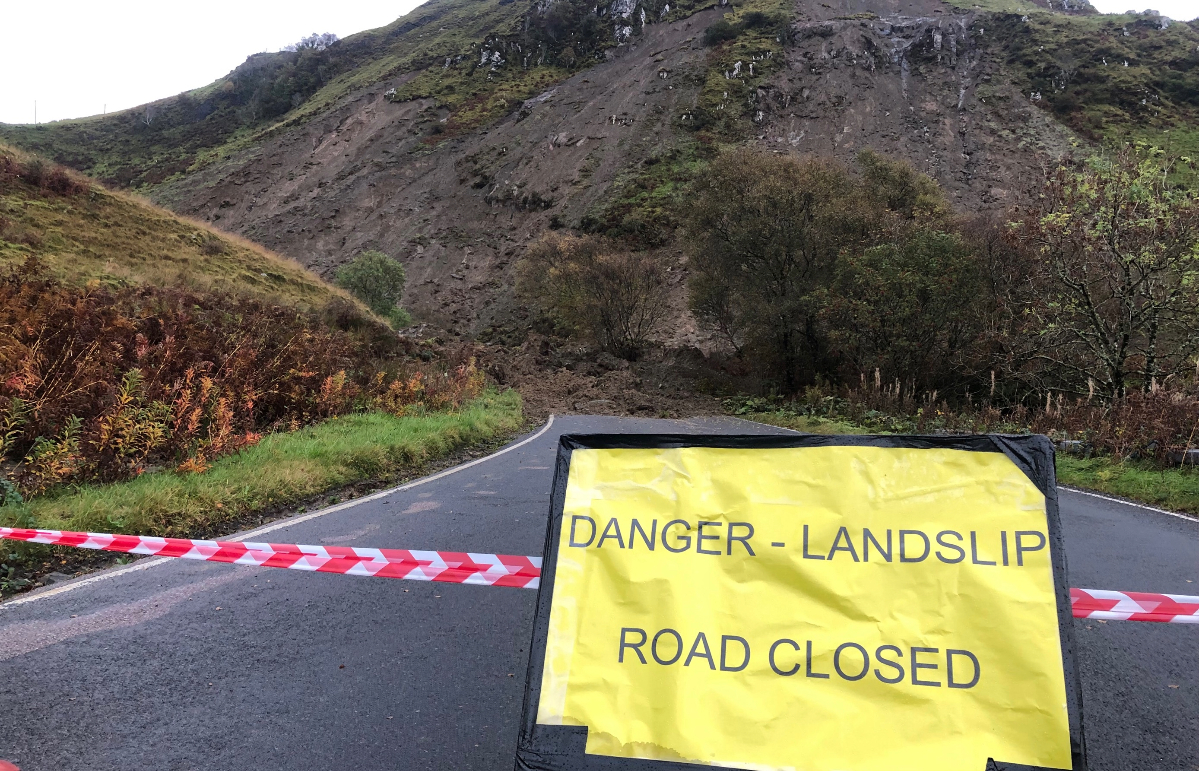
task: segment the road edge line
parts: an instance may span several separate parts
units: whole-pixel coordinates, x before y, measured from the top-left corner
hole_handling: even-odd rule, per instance
[[[555,416],[551,414],[546,423],[539,431],[523,440],[483,457],[404,484],[316,511],[291,517],[248,531],[230,536],[223,539],[229,541],[240,541],[311,520],[396,493],[405,491],[467,469],[496,458],[530,443],[544,435],[553,425]],[[104,570],[94,575],[82,577],[58,587],[28,595],[15,597],[0,604],[0,610],[52,597],[74,589],[139,570],[144,570],[176,560],[170,556],[147,561],[140,561],[125,567]]]
[[[1175,512],[1151,506],[1126,499],[1111,496],[1070,486],[1058,484],[1059,489],[1104,500],[1171,516],[1195,524],[1199,524],[1199,518],[1187,514]]]
[[[359,504],[375,500],[434,481],[494,459],[534,441],[546,433],[553,425],[555,415],[551,414],[545,425],[536,433],[517,443],[491,454],[466,463],[457,465],[432,475],[391,488],[374,493],[313,512],[277,521],[258,528],[222,539],[230,541],[241,541],[350,508]]]

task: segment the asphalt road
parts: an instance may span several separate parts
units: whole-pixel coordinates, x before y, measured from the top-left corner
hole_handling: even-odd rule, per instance
[[[97,580],[81,579],[54,594],[0,608],[0,756],[28,771],[163,769],[469,769],[511,771],[535,596],[533,591],[362,578],[178,561],[144,567],[145,561]],[[326,515],[284,524],[256,541],[530,554],[541,552],[558,433],[602,431],[767,432],[773,429],[732,419],[666,421],[567,416],[529,443],[445,477]],[[1092,770],[1199,770],[1199,627],[1148,623],[1076,621]],[[1199,523],[1063,491],[1062,508],[1071,584],[1080,587],[1199,594]]]

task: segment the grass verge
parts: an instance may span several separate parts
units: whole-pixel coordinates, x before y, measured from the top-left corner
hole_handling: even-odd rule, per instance
[[[22,521],[41,528],[69,530],[136,533],[144,535],[179,536],[209,530],[255,509],[307,499],[327,490],[412,468],[467,444],[485,440],[500,432],[513,430],[521,423],[521,401],[516,391],[486,393],[458,411],[399,418],[383,412],[359,413],[332,419],[294,432],[271,434],[254,447],[214,462],[208,471],[198,474],[167,472],[152,473],[124,483],[85,486],[56,496],[39,498],[21,506],[5,507],[1,521]]]
[[[1199,468],[1163,468],[1143,462],[1127,460],[1121,462],[1106,456],[1087,458],[1059,453],[1056,464],[1058,481],[1064,485],[1090,490],[1179,512],[1199,515]],[[745,419],[808,433],[835,435],[875,433],[869,429],[846,422],[794,414],[786,411],[773,411],[742,415]]]
[[[338,417],[291,433],[271,434],[251,449],[217,460],[202,474],[152,473],[127,482],[87,486],[0,509],[0,525],[66,530],[135,533],[143,535],[190,537],[217,535],[255,511],[308,500],[321,493],[360,482],[393,476],[420,468],[424,462],[518,429],[522,421],[521,400],[516,391],[489,392],[457,411],[399,418],[378,411]],[[28,586],[30,572],[50,553],[50,547],[4,542],[7,568],[0,567],[0,590],[5,593]]]
[[[1199,515],[1199,471],[1192,468],[1161,468],[1134,461],[1119,462],[1107,457],[1082,458],[1060,453],[1057,457],[1057,473],[1059,483],[1145,503],[1174,511]]]

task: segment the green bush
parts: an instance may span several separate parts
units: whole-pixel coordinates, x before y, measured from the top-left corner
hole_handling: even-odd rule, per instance
[[[368,250],[337,270],[335,276],[336,284],[347,290],[364,303],[374,312],[389,321],[395,329],[411,325],[411,317],[399,304],[406,281],[406,274],[401,263],[384,253],[376,250]]]
[[[740,31],[738,27],[723,19],[714,23],[707,28],[703,35],[703,43],[707,46],[712,46],[736,38]]]

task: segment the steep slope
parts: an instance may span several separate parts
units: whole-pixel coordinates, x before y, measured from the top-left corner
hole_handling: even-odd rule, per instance
[[[695,38],[720,15],[710,10],[686,20],[653,26],[634,44],[618,49],[612,58],[530,99],[517,111],[481,132],[471,133],[430,146],[422,123],[437,103],[429,98],[393,103],[384,96],[386,84],[348,98],[320,119],[266,141],[263,145],[156,191],[172,207],[212,221],[287,254],[302,254],[320,272],[365,248],[379,248],[404,258],[409,276],[408,305],[416,315],[464,331],[491,322],[507,297],[511,263],[528,240],[553,223],[574,224],[603,201],[610,188],[647,159],[668,152],[676,142],[670,122],[694,102],[698,87],[687,71],[701,71],[706,53]]]
[[[35,254],[56,278],[78,286],[94,281],[109,287],[130,285],[183,286],[189,289],[252,297],[303,309],[320,309],[335,300],[358,307],[357,302],[292,261],[271,253],[258,245],[179,216],[124,193],[111,191],[92,181],[71,174],[0,144],[0,269],[14,267]]]
[[[570,227],[614,235],[678,261],[673,235],[685,184],[722,146],[749,141],[774,150],[829,155],[848,161],[865,146],[909,160],[941,182],[963,209],[1010,206],[1044,165],[1072,148],[1125,137],[1171,142],[1177,150],[1199,141],[1199,31],[1152,15],[1101,16],[1074,1],[984,0],[951,4],[940,0],[750,0],[730,6],[709,1],[615,0],[599,6],[572,1],[434,0],[394,24],[315,51],[257,57],[205,92],[215,110],[200,121],[164,122],[153,152],[109,124],[94,136],[81,124],[1,129],[0,133],[88,168],[115,169],[162,204],[258,241],[325,274],[364,248],[379,248],[405,260],[410,280],[405,301],[417,317],[458,333],[476,333],[512,319],[511,267],[526,242],[547,228]],[[250,64],[269,75],[248,92]],[[688,339],[684,322],[674,342]]]
[[[548,227],[579,227],[629,236],[650,247],[668,242],[676,199],[692,171],[723,144],[745,138],[779,150],[832,154],[847,160],[867,145],[912,160],[947,186],[964,206],[1005,205],[1027,184],[1031,153],[1055,156],[1069,148],[1069,133],[1006,84],[1007,104],[987,105],[976,92],[1000,67],[977,42],[975,13],[958,13],[936,0],[856,3],[884,12],[880,18],[853,18],[859,7],[832,10],[808,3],[787,27],[789,43],[762,37],[705,47],[702,34],[726,13],[713,8],[673,22],[651,24],[599,63],[545,90],[485,129],[441,140],[428,129],[453,115],[432,96],[393,103],[386,93],[405,84],[386,81],[347,97],[319,119],[267,139],[262,145],[155,190],[172,207],[215,222],[325,271],[364,248],[379,248],[403,256],[411,284],[405,302],[419,317],[464,333],[503,323],[511,315],[511,263],[526,242]]]

